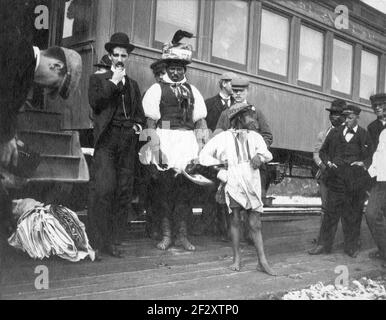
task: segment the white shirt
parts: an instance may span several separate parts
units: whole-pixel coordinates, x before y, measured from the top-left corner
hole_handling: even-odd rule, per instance
[[[343,135],[344,135],[346,141],[349,142],[351,142],[349,141],[353,138],[354,134],[350,133],[347,133],[348,129],[347,126],[346,126],[343,131]],[[358,125],[356,125],[353,129],[354,132],[356,133],[358,129]]]
[[[159,83],[155,83],[148,89],[143,99],[143,106],[144,112],[146,117],[151,119],[157,121],[161,118],[160,109],[160,104],[162,92],[161,87]],[[193,123],[201,119],[205,119],[207,115],[207,111],[204,99],[201,94],[196,87],[190,84],[194,98]],[[163,82],[170,83],[186,83],[187,81],[185,77],[182,81],[178,82],[173,82],[166,73],[163,78]]]
[[[377,182],[378,181],[386,181],[386,130],[384,129],[381,133],[379,137],[379,142],[376,150],[373,156],[372,164],[371,165],[368,170],[369,173],[371,177],[376,177]]]
[[[34,54],[36,61],[35,72],[36,72],[40,63],[40,49],[38,47],[34,46],[33,45]]]

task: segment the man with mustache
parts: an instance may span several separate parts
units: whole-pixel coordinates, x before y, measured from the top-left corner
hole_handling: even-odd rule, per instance
[[[100,253],[104,252],[115,257],[120,257],[122,253],[118,247],[122,240],[125,227],[132,211],[131,205],[133,189],[134,167],[138,137],[144,123],[144,117],[141,100],[141,95],[137,82],[128,77],[125,65],[134,47],[125,33],[116,33],[111,36],[110,41],[104,45],[112,64],[111,69],[106,72],[91,75],[89,89],[89,101],[94,113],[94,153],[91,171],[88,213],[89,225],[88,230],[92,247],[96,250],[96,259],[100,261]]]

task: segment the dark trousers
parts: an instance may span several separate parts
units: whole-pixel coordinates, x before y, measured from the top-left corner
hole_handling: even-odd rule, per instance
[[[356,166],[344,165],[330,173],[328,180],[327,203],[327,209],[323,219],[320,233],[319,244],[323,245],[327,250],[331,250],[339,221],[341,217],[344,238],[344,245],[345,251],[349,251],[358,249],[362,217],[364,204],[366,197],[366,189],[365,184],[367,172],[362,168]]]
[[[13,226],[12,217],[12,204],[11,200],[2,183],[0,178],[0,297],[1,295],[2,289],[3,273],[6,256],[5,253],[6,248],[8,245],[7,239],[9,236],[9,229]]]
[[[386,182],[377,182],[371,190],[368,204],[365,216],[367,221],[368,226],[370,230],[374,240],[380,252],[384,259],[386,259]]]
[[[88,230],[91,246],[95,249],[102,250],[108,246],[121,241],[127,222],[127,216],[132,210],[131,205],[133,189],[134,171],[135,149],[137,138],[133,130],[129,128],[110,126],[100,139],[97,145],[93,159],[91,174],[88,213],[88,219],[89,221]]]
[[[155,207],[157,208],[161,219],[166,217],[176,224],[182,221],[186,221],[191,214],[193,205],[198,186],[193,183],[180,174],[175,177],[175,170],[168,170],[164,172],[159,172],[152,192],[156,192],[153,199]]]

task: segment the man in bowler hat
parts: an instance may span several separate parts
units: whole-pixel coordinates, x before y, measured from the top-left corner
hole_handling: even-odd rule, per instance
[[[88,209],[89,225],[88,230],[91,244],[96,251],[96,258],[100,261],[100,253],[103,252],[116,257],[120,257],[122,253],[118,246],[121,242],[129,214],[132,213],[131,203],[132,199],[136,143],[144,122],[144,115],[141,100],[141,94],[137,82],[128,77],[125,65],[134,47],[125,33],[116,33],[111,36],[110,41],[104,45],[112,64],[111,69],[104,73],[91,75],[89,84],[89,101],[94,113],[94,154],[91,173],[89,203]]]

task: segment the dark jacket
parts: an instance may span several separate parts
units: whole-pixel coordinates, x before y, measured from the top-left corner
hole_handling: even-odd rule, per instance
[[[386,126],[383,126],[382,122],[378,119],[376,119],[368,125],[367,129],[371,139],[372,143],[373,150],[372,152],[374,153],[378,145],[379,141],[379,137],[382,130],[386,128]]]
[[[7,36],[0,33],[0,70],[1,74],[0,79],[0,143],[9,141],[15,136],[17,124],[17,115],[19,110],[23,105],[31,88],[32,88],[36,63],[32,46],[30,43],[22,39],[15,38],[15,35],[11,36]]]
[[[265,117],[261,111],[255,107],[255,112],[254,114],[259,126],[259,130],[258,131],[262,136],[268,147],[270,147],[273,141],[273,136],[270,128],[267,122]],[[225,131],[229,129],[231,125],[230,122],[228,115],[229,109],[225,109],[221,114],[219,119],[217,123],[216,130],[221,130]]]
[[[205,102],[207,109],[207,115],[206,120],[208,128],[209,128],[213,133],[216,128],[218,120],[221,114],[226,108],[223,104],[220,94],[218,94],[215,96],[207,99]],[[231,104],[233,104],[234,100],[233,96],[232,98],[231,96]]]
[[[130,107],[128,125],[140,124],[143,127],[145,123],[145,118],[143,110],[140,91],[137,82],[126,76],[126,81],[125,85],[121,91],[115,84],[109,81],[113,75],[113,71],[109,71],[102,74],[94,74],[90,76],[88,96],[90,105],[93,110],[94,130],[94,145],[96,146],[102,134],[110,123],[113,118],[114,114],[118,107],[122,105],[123,101],[122,95],[124,95],[124,101],[129,102]]]
[[[327,136],[320,150],[319,154],[321,159],[326,166],[329,160],[339,166],[344,160],[341,156],[342,154],[342,142],[345,138],[344,139],[343,132],[346,126],[338,126],[340,127],[333,128]],[[366,130],[359,126],[357,131],[352,139],[357,138],[358,148],[359,146],[357,155],[353,158],[351,162],[358,161],[363,161],[367,168],[371,165],[372,157],[371,151],[372,149],[372,144],[370,136]]]

